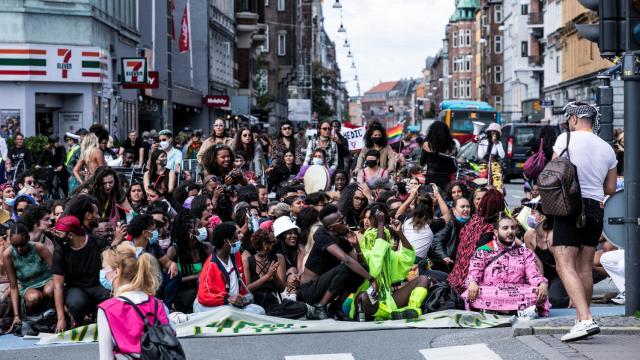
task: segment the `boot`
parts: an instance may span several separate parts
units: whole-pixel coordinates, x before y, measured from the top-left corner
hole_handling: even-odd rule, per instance
[[[402,320],[419,318],[422,314],[421,310],[421,306],[427,295],[427,289],[423,287],[417,287],[412,290],[407,306],[401,309],[396,310],[392,314],[392,320]]]
[[[307,319],[310,320],[324,320],[329,318],[327,314],[326,307],[326,305],[315,304],[317,305],[313,306],[313,311],[307,313]]]

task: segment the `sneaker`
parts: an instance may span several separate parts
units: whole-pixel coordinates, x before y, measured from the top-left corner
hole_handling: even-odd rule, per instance
[[[537,307],[534,305],[522,310],[521,310],[517,312],[517,317],[522,320],[527,320],[527,321],[536,319],[539,317]]]
[[[620,293],[615,297],[611,299],[612,302],[619,305],[624,305],[625,303],[625,293],[624,291]]]
[[[568,333],[561,337],[561,341],[566,342],[570,342],[579,340],[584,339],[592,335],[600,333],[600,329],[597,323],[592,319],[591,320],[577,321],[575,325],[571,329]]]
[[[313,307],[313,310],[307,313],[307,319],[312,320],[324,320],[329,318],[326,311],[326,305],[322,305],[318,304]]]

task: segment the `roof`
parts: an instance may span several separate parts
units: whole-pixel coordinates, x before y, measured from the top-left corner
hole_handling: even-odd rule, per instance
[[[399,81],[392,81],[388,82],[382,82],[379,84],[375,86],[366,92],[365,93],[365,94],[370,93],[386,93],[394,89],[397,85]]]

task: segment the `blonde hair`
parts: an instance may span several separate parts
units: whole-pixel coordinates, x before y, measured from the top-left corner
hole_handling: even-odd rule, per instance
[[[123,243],[103,251],[102,256],[103,261],[114,269],[120,269],[118,278],[127,282],[114,290],[114,296],[118,296],[129,291],[141,291],[149,295],[154,295],[161,284],[158,278],[159,268],[157,261],[152,255],[145,253],[136,258],[136,249],[131,243]]]
[[[91,160],[91,156],[95,150],[99,148],[99,140],[97,136],[93,133],[88,133],[84,138],[81,144],[81,158],[84,162],[88,164]]]

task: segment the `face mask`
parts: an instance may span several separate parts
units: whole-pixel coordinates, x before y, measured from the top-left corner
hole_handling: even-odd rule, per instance
[[[5,197],[4,202],[6,205],[11,207],[14,206],[15,202],[16,199],[14,198],[6,198]]]
[[[462,224],[466,224],[469,220],[471,218],[468,216],[465,217],[461,216],[456,216],[456,220],[460,223]]]
[[[377,166],[378,162],[377,160],[366,160],[365,163],[367,167],[372,168],[376,166]]]
[[[113,280],[109,280],[106,275],[108,274],[106,273],[113,271],[113,269],[109,269],[108,271],[104,269],[101,269],[99,273],[99,279],[100,283],[105,289],[109,290],[113,290]]]
[[[153,244],[159,241],[158,240],[159,234],[157,229],[152,232],[152,238],[148,241],[152,244]]]
[[[315,165],[323,165],[324,161],[322,159],[318,158],[313,158],[312,160],[312,164]]]
[[[160,149],[165,150],[170,146],[168,145],[170,145],[168,141],[161,141],[159,145]]]
[[[527,223],[529,227],[535,229],[541,223],[536,220],[535,216],[531,215],[528,218]]]
[[[383,142],[382,137],[372,137],[372,142],[377,145],[379,145]]]
[[[239,252],[241,248],[241,243],[242,242],[238,241],[232,245],[228,240],[227,242],[231,248],[230,252],[231,254],[235,254]]]
[[[204,227],[202,227],[198,229],[198,234],[196,237],[198,241],[203,242],[207,240],[208,234],[207,229]]]
[[[161,166],[166,166],[167,164],[167,159],[162,160],[160,162]]]

